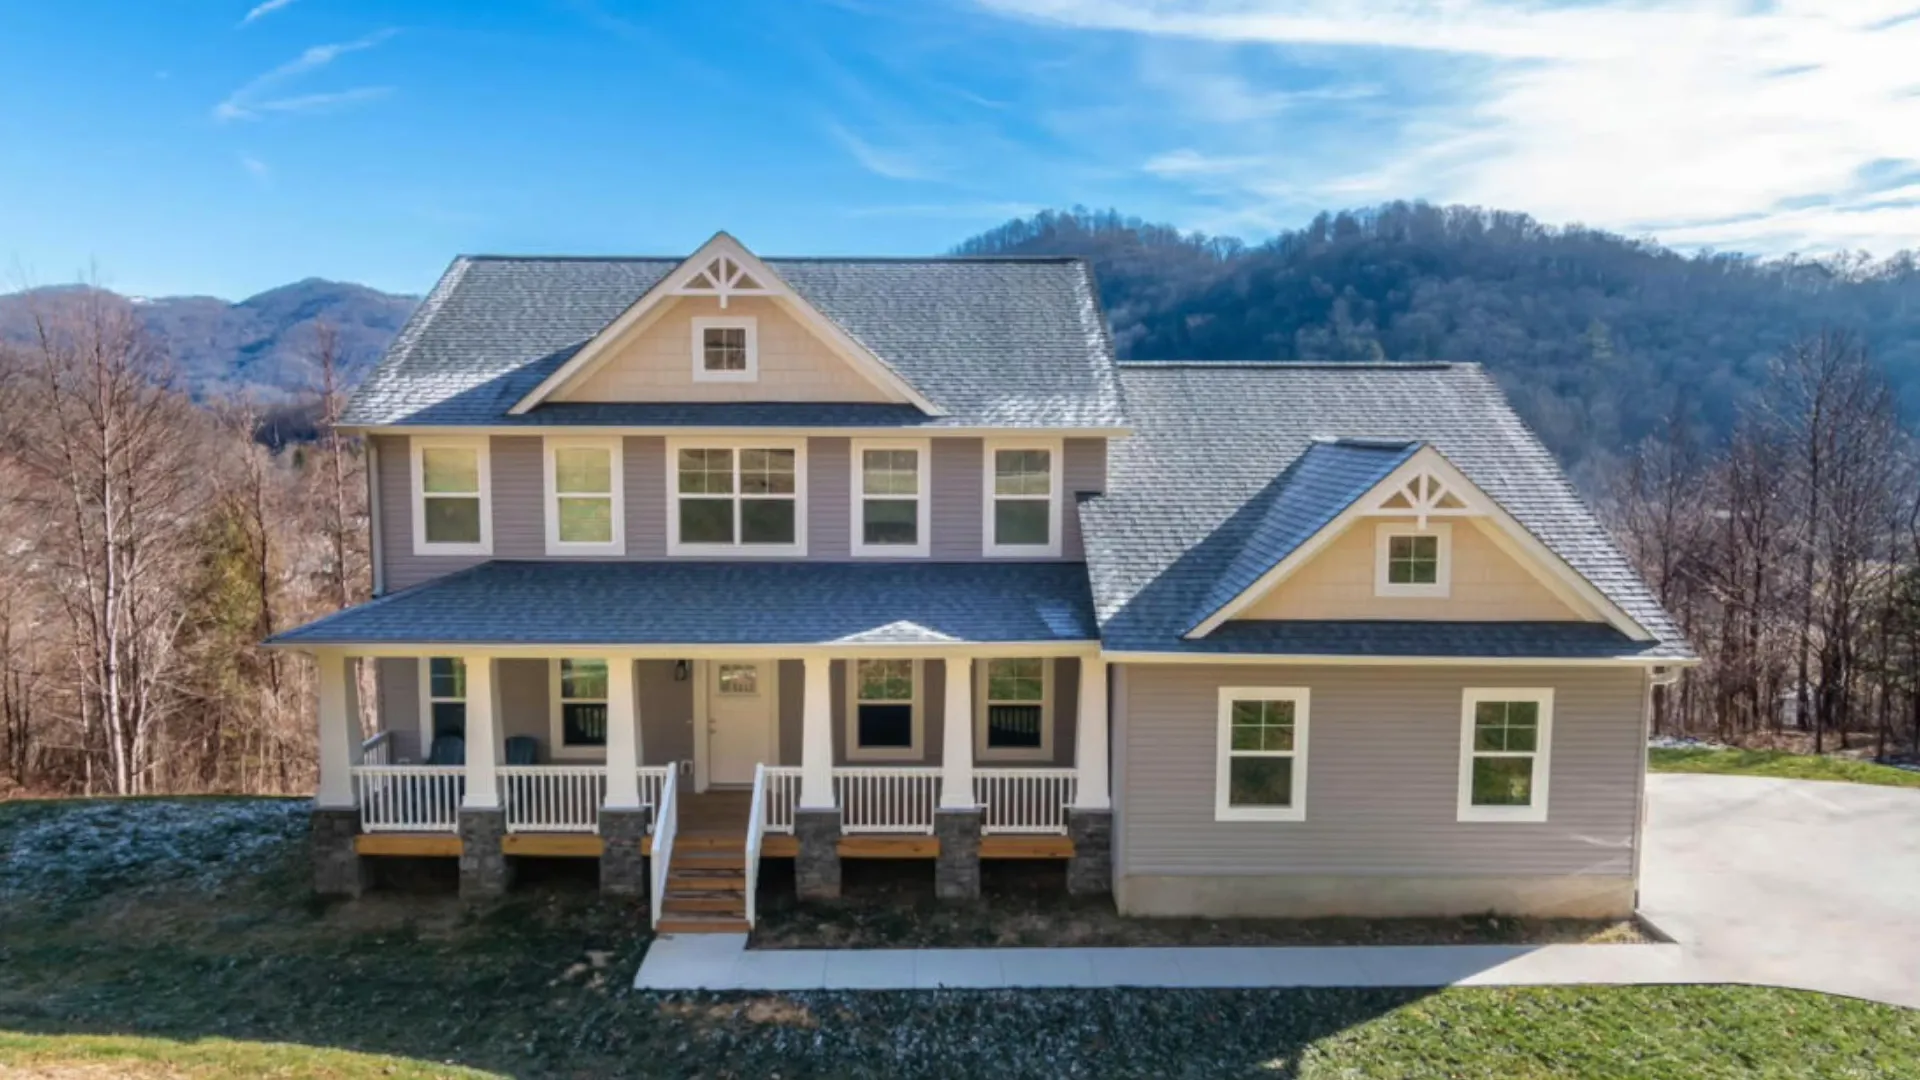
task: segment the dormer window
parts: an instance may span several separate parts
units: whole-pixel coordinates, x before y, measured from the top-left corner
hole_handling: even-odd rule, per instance
[[[697,381],[753,381],[757,379],[758,368],[756,322],[751,317],[701,317],[692,320],[693,378]]]
[[[1450,592],[1451,533],[1449,524],[1435,522],[1422,529],[1416,524],[1384,523],[1377,527],[1376,552],[1376,597],[1445,598]]]

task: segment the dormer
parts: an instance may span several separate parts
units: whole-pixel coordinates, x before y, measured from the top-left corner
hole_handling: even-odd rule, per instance
[[[1646,632],[1431,446],[1405,439],[1323,438],[1313,444],[1248,512],[1256,515],[1242,547],[1185,636],[1198,640],[1229,621],[1403,621],[1538,623],[1567,622],[1609,623],[1632,639],[1645,640]]]
[[[513,415],[525,415],[544,403],[689,403],[794,402],[910,405],[931,418],[945,413],[872,350],[795,291],[768,265],[727,234],[719,233],[660,280],[509,410]]]

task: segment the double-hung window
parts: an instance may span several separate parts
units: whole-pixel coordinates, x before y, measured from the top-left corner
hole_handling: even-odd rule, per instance
[[[929,445],[926,441],[855,440],[852,445],[854,498],[852,502],[852,551],[854,555],[913,557],[929,554],[929,504],[928,491]]]
[[[624,529],[622,445],[620,437],[602,438],[549,437],[545,442],[546,544],[548,555],[624,555]]]
[[[990,441],[985,444],[984,552],[990,556],[1058,557],[1061,550],[1060,526],[1061,450],[1060,442]]]
[[[1384,523],[1376,528],[1376,596],[1384,597],[1443,598],[1448,596],[1450,588],[1451,530],[1447,523],[1433,523],[1422,529],[1412,524]]]
[[[1463,694],[1458,821],[1546,821],[1553,691],[1546,688],[1467,688]]]
[[[1051,713],[1052,695],[1052,661],[1040,658],[986,659],[975,664],[977,709],[975,755],[982,760],[1051,760],[1053,753]]]
[[[849,664],[848,679],[851,693],[848,707],[847,756],[852,760],[919,758],[923,752],[920,694],[922,662],[909,658],[855,659]]]
[[[777,441],[712,444],[691,440],[670,440],[668,454],[670,469],[669,554],[805,555],[805,455],[802,443]]]
[[[749,382],[756,380],[758,365],[756,320],[751,317],[699,317],[691,320],[693,331],[692,353],[694,363],[692,376],[695,381],[726,381]]]
[[[421,660],[422,742],[419,752],[423,761],[432,755],[435,741],[444,738],[464,739],[466,718],[466,672],[463,659],[456,657],[436,657]]]
[[[582,756],[606,745],[609,694],[608,661],[603,659],[575,658],[561,658],[553,660],[549,675],[551,688],[551,731],[554,756]]]
[[[1219,690],[1216,775],[1216,821],[1304,821],[1309,704],[1309,691],[1304,688],[1230,687]]]
[[[411,440],[414,550],[416,554],[491,555],[490,466],[487,440],[483,438],[415,438]]]

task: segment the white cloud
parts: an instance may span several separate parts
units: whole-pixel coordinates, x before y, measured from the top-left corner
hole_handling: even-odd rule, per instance
[[[250,154],[242,153],[239,157],[240,164],[247,173],[263,185],[267,184],[271,181],[272,171],[268,164],[262,160]]]
[[[876,147],[838,123],[831,122],[827,124],[827,132],[863,167],[874,174],[890,179],[907,181],[935,179],[939,171],[913,154]]]
[[[1920,26],[1912,0],[1596,0],[1576,6],[1518,5],[1492,0],[1020,0],[978,0],[989,11],[1064,27],[1126,34],[1202,57],[1219,48],[1253,49],[1271,83],[1189,59],[1186,80],[1162,70],[1164,55],[1137,75],[1145,91],[1178,95],[1196,121],[1164,150],[1136,157],[1134,166],[1222,203],[1282,199],[1336,206],[1387,198],[1423,198],[1526,210],[1550,221],[1577,221],[1687,244],[1705,243],[1763,251],[1865,248],[1879,252],[1920,244],[1920,210],[1884,192],[1901,161],[1920,167]],[[1385,63],[1412,81],[1368,106],[1387,125],[1377,138],[1324,133],[1276,145],[1276,133],[1339,102],[1303,100],[1281,81],[1301,54],[1348,76],[1349,90]]]
[[[267,15],[291,5],[297,0],[265,0],[248,11],[242,21],[242,25],[251,23]]]
[[[355,41],[317,45],[304,50],[297,58],[280,65],[244,84],[214,107],[213,116],[220,121],[254,119],[263,113],[308,111],[377,98],[390,91],[384,87],[361,87],[342,91],[276,96],[276,91],[285,84],[311,72],[324,68],[342,56],[374,47],[392,35],[392,31],[382,31]]]

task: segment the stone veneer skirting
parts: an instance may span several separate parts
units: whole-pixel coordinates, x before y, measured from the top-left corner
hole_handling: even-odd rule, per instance
[[[1068,833],[1074,844],[1074,851],[1067,868],[1068,891],[1072,895],[1089,896],[1110,894],[1113,887],[1112,856],[1113,815],[1111,810],[1068,809]]]
[[[798,808],[794,813],[794,830],[798,847],[795,865],[798,896],[804,900],[837,899],[841,896],[842,874],[838,846],[842,831],[842,817],[839,809]]]
[[[967,809],[939,809],[935,813],[934,833],[939,845],[935,869],[936,897],[945,900],[976,900],[981,894],[980,849],[984,814],[980,808]]]
[[[459,891],[462,898],[490,898],[504,895],[512,883],[512,862],[502,849],[502,840],[506,834],[505,810],[461,808],[458,813],[458,830],[462,847],[459,859]]]
[[[315,890],[320,895],[358,897],[367,887],[370,879],[369,868],[354,846],[360,830],[358,809],[314,809],[310,818],[310,838]]]
[[[1631,877],[1580,875],[1541,877],[1458,877],[1323,875],[1237,875],[1171,876],[1123,875],[1117,879],[1116,905],[1122,915],[1229,917],[1405,917],[1498,914],[1580,918],[1627,917],[1634,911],[1636,888]]]
[[[602,808],[599,815],[599,833],[603,846],[599,869],[600,891],[611,895],[626,896],[646,896],[650,894],[650,882],[647,872],[647,859],[642,853],[642,846],[651,822],[652,810],[648,807],[621,810]]]

